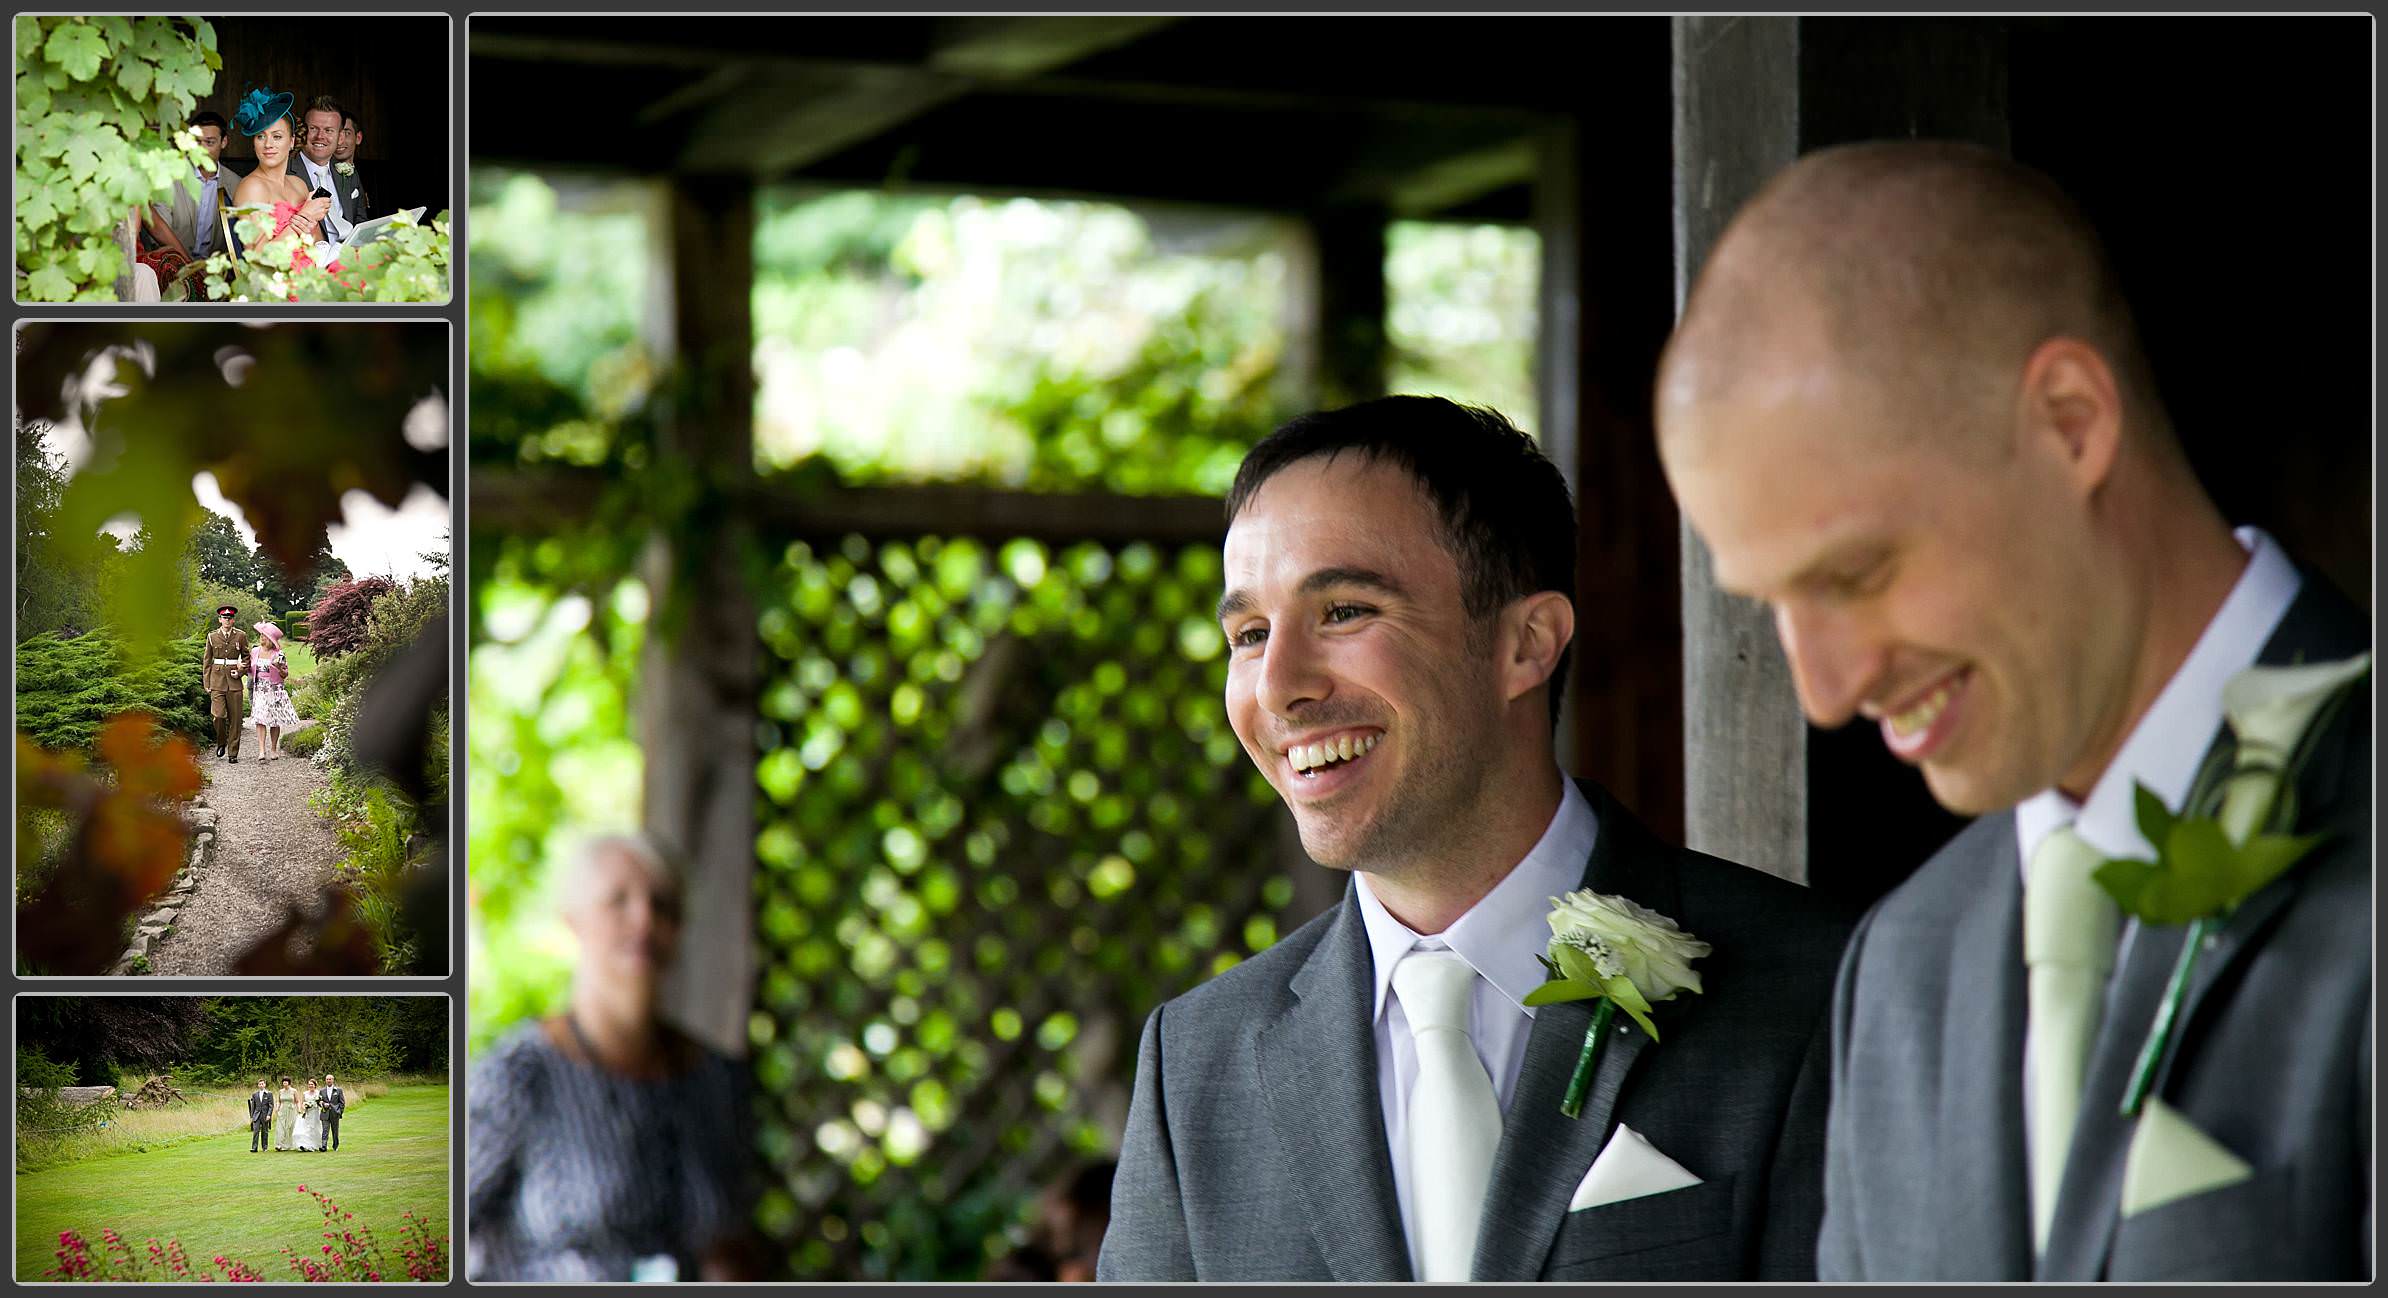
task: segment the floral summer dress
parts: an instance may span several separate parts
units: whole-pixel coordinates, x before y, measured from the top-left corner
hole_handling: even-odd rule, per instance
[[[258,726],[289,728],[296,727],[300,721],[286,687],[288,672],[286,656],[279,649],[271,650],[259,645],[252,648],[253,686],[250,722]]]

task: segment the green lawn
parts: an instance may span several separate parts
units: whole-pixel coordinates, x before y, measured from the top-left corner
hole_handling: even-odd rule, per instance
[[[342,1148],[329,1153],[250,1153],[247,1127],[147,1151],[113,1153],[17,1176],[17,1281],[35,1281],[54,1264],[60,1232],[71,1229],[95,1242],[110,1227],[142,1249],[148,1239],[178,1240],[200,1265],[217,1254],[252,1265],[273,1281],[297,1279],[280,1249],[313,1253],[321,1246],[322,1210],[299,1186],[326,1193],[373,1231],[395,1267],[403,1212],[430,1219],[439,1235],[449,1234],[449,1087],[404,1086],[352,1107],[342,1126]]]
[[[315,672],[317,664],[310,646],[304,642],[286,639],[284,643],[284,653],[292,680],[311,675]]]

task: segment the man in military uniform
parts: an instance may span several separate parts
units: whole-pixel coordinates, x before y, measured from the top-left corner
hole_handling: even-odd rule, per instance
[[[206,639],[204,665],[204,687],[207,692],[217,740],[216,755],[237,764],[243,717],[243,678],[250,672],[249,636],[236,625],[237,607],[229,605],[217,609],[218,625]]]

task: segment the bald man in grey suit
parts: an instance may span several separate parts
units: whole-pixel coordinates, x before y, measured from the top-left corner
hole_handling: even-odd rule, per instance
[[[2371,1059],[2370,718],[2367,659],[2347,662],[2284,802],[2255,780],[2245,800],[2222,778],[2256,749],[2225,720],[2225,690],[2253,666],[2327,665],[2369,653],[2364,619],[2258,529],[2229,527],[2196,479],[2156,390],[2115,277],[2086,219],[2047,178],[1970,146],[1901,141],[1812,154],[1776,179],[1737,217],[1703,271],[1662,367],[1658,425],[1669,478],[1724,587],[1771,603],[1808,718],[1828,728],[1864,715],[1950,810],[1981,817],[1875,908],[1853,937],[1837,986],[1822,1277],[1829,1280],[2349,1280],[2369,1275]],[[2105,861],[2153,859],[2163,815],[2220,802],[2224,843],[2257,828],[2323,836],[2318,848],[2217,916],[2194,953],[2168,1038],[2155,1029],[2193,930],[2167,910],[2125,910],[2098,879]]]

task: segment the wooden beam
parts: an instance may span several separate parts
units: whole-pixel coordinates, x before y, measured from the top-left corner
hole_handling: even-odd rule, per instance
[[[1680,533],[1683,664],[1686,846],[1803,881],[1807,878],[1806,730],[1768,612],[1751,602],[1732,599],[1716,585],[1709,553],[1686,523]],[[1798,156],[1798,30],[1796,18],[1675,17],[1675,296],[1678,315],[1699,267],[1735,211],[1765,180]]]
[[[2004,27],[1980,20],[1679,17],[1673,20],[1676,178],[1675,233],[1678,308],[1729,219],[1765,181],[1807,151],[1858,139],[1921,136],[1965,138],[2004,151],[2007,145]],[[1717,589],[1708,552],[1687,525],[1681,535],[1687,841],[1692,847],[1860,898],[1878,895],[1927,857],[1960,823],[1937,808],[1915,772],[1896,763],[1876,737],[1859,727],[1826,734],[1806,725],[1767,609]]]
[[[756,69],[752,90],[711,111],[693,130],[678,165],[691,172],[727,170],[768,177],[788,172],[884,133],[965,96],[982,85],[1035,75],[1133,40],[1173,21],[1166,17],[1132,16],[1082,18],[975,16],[941,20],[934,25],[931,51],[921,67],[845,63],[831,76],[816,68]]]
[[[964,536],[993,541],[1026,538],[1056,544],[1090,540],[1112,545],[1140,541],[1161,545],[1216,544],[1225,537],[1222,501],[1206,496],[1133,496],[1102,493],[1019,491],[958,484],[858,487],[788,491],[766,480],[727,494],[723,512],[749,521],[762,536],[817,540],[859,535],[876,539],[922,536]],[[587,520],[599,495],[614,479],[601,471],[577,468],[477,466],[472,471],[471,505],[474,524],[504,531],[539,532],[560,530]]]
[[[674,554],[660,538],[649,550],[644,573],[660,604],[685,610],[685,621],[647,639],[635,702],[644,759],[643,823],[686,864],[681,956],[664,985],[664,1006],[681,1026],[716,1049],[743,1056],[754,981],[751,907],[756,753],[751,739],[759,692],[755,605],[741,578],[748,523],[731,513],[712,531],[701,555]],[[743,180],[683,180],[670,187],[666,241],[673,276],[669,331],[691,378],[662,409],[662,451],[726,468],[733,486],[753,460],[751,281],[754,213],[751,186]]]
[[[1182,19],[1161,15],[1089,15],[1075,16],[1012,16],[966,15],[932,19],[934,51],[929,62],[941,69],[985,78],[1006,79],[1030,76],[1139,40]]]
[[[1315,296],[1318,326],[1320,405],[1338,407],[1386,395],[1389,346],[1386,331],[1387,289],[1385,279],[1388,214],[1380,207],[1348,205],[1314,213],[1308,219],[1317,254]]]

